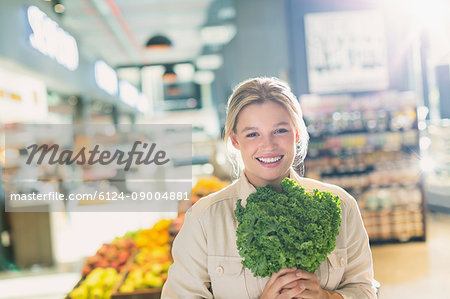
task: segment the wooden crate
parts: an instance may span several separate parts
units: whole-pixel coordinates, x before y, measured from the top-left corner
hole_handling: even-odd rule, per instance
[[[118,273],[119,277],[117,282],[116,283],[112,288],[113,292],[121,285],[128,272],[128,270],[133,262],[138,251],[135,247],[131,252],[131,253],[126,263],[125,262],[125,267]],[[80,286],[87,276],[83,276],[74,287],[72,290]],[[70,292],[68,293],[64,299],[70,299],[71,297],[69,296]]]
[[[161,288],[152,288],[148,289],[138,290],[131,292],[124,293],[114,292],[112,294],[111,299],[160,299],[161,295]]]
[[[124,282],[134,261],[138,252],[137,250],[133,256],[132,256],[127,264],[127,272],[123,275],[121,277],[113,289],[113,292],[110,299],[161,299],[161,294],[162,288],[150,288],[146,289],[136,290],[132,292],[119,292],[120,287]],[[170,236],[169,240],[170,248],[170,253],[172,248],[172,247],[175,236]]]

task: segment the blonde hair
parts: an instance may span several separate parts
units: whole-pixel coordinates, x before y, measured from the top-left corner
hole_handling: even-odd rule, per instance
[[[232,132],[236,133],[236,127],[240,111],[245,107],[254,103],[263,103],[267,101],[271,101],[282,105],[287,110],[294,125],[299,133],[299,141],[296,145],[296,150],[294,160],[292,166],[300,169],[306,156],[309,137],[303,118],[302,110],[297,99],[292,92],[288,84],[274,77],[258,77],[246,80],[237,85],[228,100],[227,113],[223,137],[228,151],[228,156],[233,166],[235,176],[238,176],[243,168],[243,163],[239,154],[230,144],[230,136]]]

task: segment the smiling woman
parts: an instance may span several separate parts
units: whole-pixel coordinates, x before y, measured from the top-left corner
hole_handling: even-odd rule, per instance
[[[268,102],[251,104],[242,109],[239,115],[236,128],[236,134],[233,130],[230,135],[233,146],[240,151],[245,165],[245,173],[250,182],[255,186],[265,186],[269,184],[279,188],[282,178],[287,177],[295,155],[295,145],[299,140],[299,135],[298,130],[292,121],[284,121],[289,118],[288,112],[282,105],[272,101],[266,101]]]
[[[163,289],[162,298],[311,298],[319,299],[328,298],[376,298],[373,282],[372,260],[368,239],[355,199],[341,188],[314,180],[300,177],[293,167],[302,163],[306,155],[308,136],[299,103],[286,84],[275,78],[254,78],[241,83],[229,98],[224,137],[225,141],[230,143],[240,156],[243,163],[235,167],[241,171],[239,179],[222,190],[201,199],[186,213],[184,225],[174,241],[172,254],[174,261]],[[311,194],[317,191],[329,191],[339,197],[341,204],[341,224],[335,242],[335,247],[314,273],[295,268],[284,268],[268,277],[260,277],[242,265],[243,259],[236,245],[236,232],[239,220],[235,217],[236,202],[242,203],[239,214],[246,213],[247,198],[268,184],[280,191],[280,183],[286,178],[290,178]],[[300,231],[288,232],[290,245],[301,246],[300,241],[295,237]],[[295,223],[300,227],[314,227],[313,223],[295,215],[293,219],[300,219]],[[259,229],[255,233],[267,240],[278,238]],[[286,221],[286,218],[274,216],[275,221]],[[255,251],[264,250],[254,245],[250,250]],[[311,241],[310,246],[320,247],[320,245]],[[267,259],[255,262],[268,264]],[[277,206],[269,210],[276,214]],[[256,224],[261,214],[253,218]],[[283,259],[282,250],[279,259]],[[276,201],[275,205],[282,202]]]
[[[272,126],[277,126],[272,129],[279,129],[279,133],[285,134],[284,130],[289,129],[293,131],[285,133],[291,133],[295,131],[294,154],[294,159],[291,163],[293,167],[298,167],[303,161],[306,155],[308,142],[309,138],[303,118],[301,109],[299,104],[287,85],[279,80],[264,78],[256,78],[241,83],[235,90],[228,103],[227,118],[225,126],[224,139],[227,144],[230,140],[236,150],[240,150],[236,146],[236,134],[240,133],[237,128],[239,121],[242,120],[240,125],[245,131],[258,129],[258,127],[253,125],[249,126],[247,124],[254,120],[257,121],[253,124],[261,124],[268,127],[268,121],[274,115]],[[238,176],[244,167],[244,163],[240,159],[242,154],[231,149],[230,154],[231,161],[235,169],[235,174]],[[269,105],[261,109],[261,115],[257,110],[257,106],[249,104],[261,104]],[[246,113],[248,109],[253,110]],[[274,110],[270,109],[275,106]],[[242,125],[245,121],[246,125]],[[269,155],[269,158],[274,158]]]

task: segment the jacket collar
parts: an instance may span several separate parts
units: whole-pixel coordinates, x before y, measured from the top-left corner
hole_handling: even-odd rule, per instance
[[[246,205],[246,200],[249,195],[255,192],[256,192],[256,188],[249,182],[244,172],[245,171],[242,171],[237,183],[238,191],[239,198],[242,199],[241,205],[245,207]],[[289,177],[293,179],[298,183],[300,183],[301,179],[302,179],[295,171],[291,166]]]

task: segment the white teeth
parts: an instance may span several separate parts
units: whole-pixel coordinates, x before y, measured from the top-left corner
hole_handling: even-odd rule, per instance
[[[281,156],[277,156],[279,157],[265,158],[256,158],[260,161],[264,163],[273,163],[278,161],[283,157]]]

